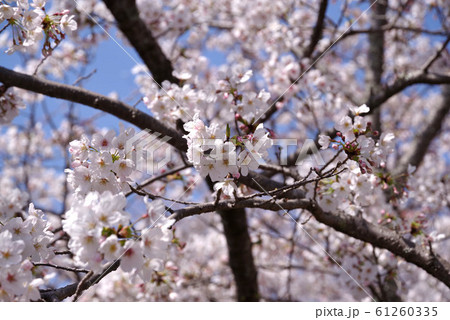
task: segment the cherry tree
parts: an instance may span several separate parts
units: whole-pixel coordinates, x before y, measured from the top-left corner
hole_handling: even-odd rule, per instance
[[[288,0],[224,1],[200,0],[61,0],[1,0],[0,5],[0,45],[3,49],[0,67],[0,299],[4,301],[208,301],[227,300],[250,301],[446,301],[450,298],[449,121],[450,98],[449,7],[445,0],[303,1]],[[95,58],[107,43],[118,47],[126,59],[134,59],[135,67],[127,71],[133,76],[135,90],[121,97],[113,87],[105,96],[89,88],[94,82],[109,81],[96,68],[103,63]],[[20,57],[21,64],[6,63],[8,55]]]

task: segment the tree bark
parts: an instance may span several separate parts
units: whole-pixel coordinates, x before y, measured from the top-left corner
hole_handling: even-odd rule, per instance
[[[227,242],[229,265],[232,271],[234,277],[236,288],[236,300],[242,302],[259,301],[259,294],[257,278],[257,270],[253,260],[251,239],[248,230],[246,211],[244,207],[238,208],[234,208],[227,206],[221,206],[216,203],[212,203],[213,207],[211,211],[215,211],[220,215],[224,230],[224,234]],[[206,181],[212,191],[214,184],[208,176]],[[181,219],[181,215],[174,215],[170,218],[174,218],[177,220]],[[208,204],[204,204],[207,211]]]
[[[384,62],[384,31],[382,31],[382,27],[386,24],[386,20],[387,0],[380,0],[373,5],[370,16],[371,24],[372,28],[381,30],[381,31],[370,33],[368,35],[369,48],[367,56],[366,82],[367,94],[369,101],[373,94],[378,94],[382,89],[381,81],[383,72]],[[378,107],[373,113],[372,129],[381,131],[381,120],[380,122],[381,107]]]
[[[219,211],[224,229],[224,232],[227,242],[229,258],[229,264],[234,276],[236,287],[237,301],[259,301],[258,285],[257,280],[257,271],[253,260],[251,240],[249,234],[246,213],[244,208]]]

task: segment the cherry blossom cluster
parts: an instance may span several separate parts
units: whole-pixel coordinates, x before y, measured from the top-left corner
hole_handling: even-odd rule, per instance
[[[350,160],[356,161],[359,165],[361,173],[372,172],[371,166],[379,166],[384,167],[387,154],[393,151],[394,143],[394,135],[391,133],[383,133],[377,143],[369,136],[376,137],[380,134],[376,131],[372,131],[371,122],[367,122],[360,114],[368,113],[370,110],[365,104],[359,107],[350,108],[354,115],[353,119],[349,116],[343,117],[335,126],[339,140],[332,140],[329,136],[319,135],[319,143],[323,149],[328,148],[331,142],[335,143],[331,146],[335,149],[343,148],[342,149]]]
[[[18,115],[20,109],[24,109],[25,105],[15,89],[13,88],[4,89],[1,85],[0,87],[0,124],[4,124],[9,123]]]
[[[219,104],[229,110],[235,117],[238,122],[243,124],[239,127],[244,131],[248,131],[249,128],[261,114],[263,112],[268,109],[269,105],[268,102],[271,95],[263,89],[257,93],[244,87],[245,85],[253,75],[253,71],[242,67],[234,67],[218,73],[218,77],[219,79],[216,92],[218,96],[218,100]]]
[[[162,83],[162,88],[152,85],[151,87],[153,91],[149,92],[144,98],[143,101],[152,112],[156,118],[165,121],[174,123],[176,119],[181,119],[185,121],[191,120],[194,113],[199,112],[203,107],[206,108],[207,101],[213,102],[214,94],[211,92],[195,90],[188,84],[181,87],[175,84],[171,84],[166,81]]]
[[[10,54],[16,51],[26,51],[45,37],[42,53],[45,56],[49,56],[57,45],[64,39],[66,34],[72,32],[77,29],[77,23],[74,19],[74,15],[69,15],[69,11],[65,10],[50,15],[45,11],[46,0],[34,0],[30,4],[28,0],[17,0],[19,1],[6,0],[7,4],[4,3],[0,4],[0,24],[6,22],[6,26],[2,27],[2,30],[9,26],[13,37],[13,44],[6,52]],[[15,1],[15,6],[9,5]]]
[[[189,160],[199,172],[202,177],[209,175],[212,181],[221,181],[227,178],[238,178],[241,174],[246,176],[250,170],[256,170],[267,155],[267,151],[272,145],[272,140],[262,124],[258,125],[253,131],[246,134],[230,136],[230,129],[228,126],[225,133],[220,133],[219,125],[214,123],[207,127],[199,117],[199,114],[195,114],[194,120],[186,123],[183,128],[189,133],[185,137],[188,143],[188,150],[187,155]]]
[[[358,297],[358,299],[370,301],[368,295],[362,290],[367,288],[374,287],[378,283],[382,282],[395,281],[395,274],[397,270],[398,261],[393,254],[387,251],[375,249],[369,245],[356,240],[352,240],[347,242],[343,242],[339,241],[341,244],[334,255],[335,258],[339,258],[341,267],[353,277],[351,278],[339,267],[335,263],[330,261],[333,265],[334,269],[339,272],[339,276],[337,280],[338,284],[345,286],[349,289],[354,297]],[[396,293],[394,289],[393,293]]]
[[[40,297],[38,287],[44,284],[44,279],[35,276],[33,262],[46,261],[53,257],[53,251],[48,247],[53,239],[53,233],[49,230],[50,224],[44,219],[44,215],[41,210],[36,210],[33,204],[29,204],[28,214],[16,208],[15,213],[21,212],[20,216],[6,218],[2,217],[0,224],[0,301],[21,301],[38,300]],[[12,205],[10,210],[14,208]]]
[[[365,206],[369,205],[372,198],[374,188],[383,182],[374,173],[374,169],[379,167],[383,168],[388,154],[393,151],[394,143],[394,135],[391,133],[384,133],[379,137],[379,133],[371,129],[371,123],[359,115],[371,111],[365,104],[359,107],[351,107],[350,109],[354,115],[353,119],[349,116],[344,116],[335,126],[337,138],[333,139],[328,136],[322,135],[319,136],[319,143],[323,149],[327,149],[331,144],[333,149],[340,150],[340,155],[341,166],[345,161],[345,171],[338,175],[332,178],[325,179],[321,181],[321,192],[320,203],[323,209],[332,211],[338,208],[342,210],[349,210],[350,203],[352,205],[351,210],[356,213],[361,206]],[[353,199],[351,203],[342,200]],[[374,137],[379,139],[375,142]]]
[[[225,121],[234,121],[232,115],[236,115],[236,119],[241,125],[243,131],[254,122],[263,112],[269,108],[269,104],[270,94],[263,89],[257,92],[246,86],[247,83],[252,76],[253,72],[245,68],[229,68],[218,72],[217,81],[204,86],[199,85],[196,78],[190,78],[193,77],[190,71],[178,72],[174,72],[185,84],[181,86],[164,81],[161,88],[150,82],[144,67],[139,66],[134,69],[136,76],[136,80],[145,96],[143,100],[146,105],[152,112],[156,118],[173,123],[180,118],[183,122],[192,121],[195,113],[202,113],[206,110],[210,110],[213,106],[217,107]]]
[[[0,181],[2,187],[0,190],[0,223],[4,223],[8,220],[14,217],[17,212],[21,212],[22,208],[26,206],[29,195],[26,193],[15,187],[12,180],[1,176]]]
[[[102,193],[96,192],[88,193],[85,198],[76,198],[72,207],[66,214],[66,218],[63,222],[63,229],[70,236],[69,249],[74,253],[76,262],[97,272],[101,272],[107,263],[120,259],[120,266],[123,271],[135,274],[146,280],[151,279],[154,272],[162,269],[166,253],[170,240],[170,233],[167,227],[171,222],[163,217],[165,212],[165,206],[160,200],[147,203],[148,212],[132,225],[130,214],[124,210],[126,205],[126,199],[123,193],[112,194],[109,190]],[[158,220],[153,221],[148,217],[158,215]],[[137,222],[146,227],[138,229]]]
[[[119,269],[109,274],[99,283],[83,294],[82,301],[127,301],[132,302],[141,301],[145,302],[160,301],[178,301],[178,295],[174,290],[183,285],[179,279],[178,268],[168,260],[163,271],[153,271],[151,278],[143,280],[141,277],[137,277],[130,273]]]
[[[125,150],[127,140],[135,135],[133,129],[123,130],[117,137],[115,131],[110,130],[105,133],[95,133],[90,141],[85,135],[79,140],[75,140],[70,143],[69,151],[72,155],[73,159],[72,164],[73,169],[67,169],[68,177],[68,181],[71,185],[76,193],[80,195],[85,195],[92,191],[109,191],[116,194],[122,191],[129,191],[129,177],[132,172],[133,165],[133,161],[127,157],[126,152],[135,152],[135,150]]]

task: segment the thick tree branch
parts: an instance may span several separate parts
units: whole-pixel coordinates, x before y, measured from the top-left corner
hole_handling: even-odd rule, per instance
[[[367,97],[371,97],[375,93],[380,92],[382,89],[381,81],[384,67],[384,31],[369,33],[368,38],[369,46],[367,56],[366,83]],[[379,29],[386,24],[386,20],[387,0],[380,0],[374,4],[370,13],[371,26],[376,29]],[[381,123],[380,118],[381,110],[381,106],[373,112],[373,117],[372,126],[374,130],[381,131]]]
[[[224,201],[220,201],[217,205],[221,207],[231,206],[235,208],[240,207],[245,207],[260,208],[274,211],[289,210],[299,208],[306,209],[311,212],[318,221],[336,230],[354,238],[371,244],[376,247],[386,249],[409,262],[421,268],[445,284],[450,288],[450,263],[438,255],[435,254],[426,248],[406,240],[394,231],[379,225],[370,222],[360,217],[336,212],[324,212],[315,202],[302,199],[286,199],[274,200],[255,199],[253,200],[247,200],[234,202],[230,200]],[[170,217],[180,221],[182,218],[216,210],[216,206],[212,203],[207,203],[197,206],[175,210],[177,211]]]
[[[174,211],[174,212],[169,218],[178,221],[184,218],[217,210],[226,210],[244,208],[258,208],[276,211],[280,210],[278,203],[282,203],[284,209],[288,210],[301,208],[304,209],[308,209],[311,201],[304,199],[273,200],[261,199],[246,199],[244,200],[223,200],[216,203],[214,202],[209,202],[183,208]]]
[[[104,0],[104,2],[115,18],[119,28],[131,44],[136,50],[152,74],[155,81],[160,85],[165,79],[173,83],[179,83],[179,79],[178,79],[172,75],[173,69],[171,62],[164,54],[155,38],[153,36],[151,30],[147,28],[146,24],[139,18],[139,11],[134,0]]]
[[[372,223],[362,218],[341,213],[331,213],[322,211],[318,206],[312,205],[310,211],[318,221],[330,226],[334,229],[359,240],[370,243],[375,246],[381,248],[386,249],[409,262],[414,264],[444,283],[450,288],[450,263],[438,255],[434,254],[427,249],[406,240],[394,231]]]
[[[259,301],[259,291],[257,279],[257,270],[255,266],[252,251],[252,244],[249,233],[245,207],[235,208],[227,206],[217,207],[218,200],[213,203],[216,212],[220,215],[227,244],[229,264],[233,274],[236,286],[236,297],[238,301]],[[205,180],[212,192],[213,189],[213,183],[209,177]]]
[[[397,79],[392,85],[386,87],[379,93],[374,95],[365,102],[371,109],[370,113],[374,111],[390,98],[396,94],[399,93],[410,86],[418,84],[450,84],[450,74],[425,73],[421,70],[408,74],[406,77]]]
[[[109,113],[142,129],[147,129],[172,138],[167,142],[179,150],[187,151],[187,143],[176,130],[168,127],[164,124],[149,115],[122,102],[78,87],[63,84],[33,76],[28,75],[4,68],[0,66],[0,81],[10,88],[12,86],[53,97],[82,104]]]
[[[322,0],[320,4],[319,10],[315,26],[312,33],[309,46],[308,47],[305,51],[303,55],[303,57],[307,57],[307,58],[311,57],[311,56],[315,49],[322,36],[324,26],[326,9],[327,11],[328,0]]]
[[[120,264],[120,260],[117,260],[104,270],[101,274],[95,275],[91,277],[86,281],[82,283],[74,283],[61,288],[49,290],[41,290],[41,299],[45,301],[52,302],[56,302],[61,301],[73,295],[79,290],[79,293],[81,293],[97,283],[110,273],[114,271],[118,268]]]
[[[252,251],[252,244],[249,233],[245,207],[240,208],[221,210],[215,210],[220,214],[224,230],[224,234],[226,238],[229,258],[229,264],[234,276],[236,287],[237,301],[259,301],[259,291],[257,279],[257,270],[255,266]]]

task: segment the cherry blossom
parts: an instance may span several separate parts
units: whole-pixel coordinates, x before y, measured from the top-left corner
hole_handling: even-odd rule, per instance
[[[45,42],[42,50],[43,56],[49,56],[55,48],[65,37],[65,33],[72,32],[77,29],[77,22],[72,18],[75,16],[69,16],[67,9],[60,12],[48,15],[45,10],[46,1],[33,1],[30,8],[28,0],[23,1],[16,1],[16,6],[11,6],[7,4],[0,5],[0,24],[6,20],[9,23],[5,26],[10,27],[14,36],[13,40],[13,44],[6,52],[11,54],[18,50],[22,51],[26,51],[33,47],[35,43],[39,42],[44,38],[43,34],[45,34]],[[50,44],[52,39],[55,45]]]

